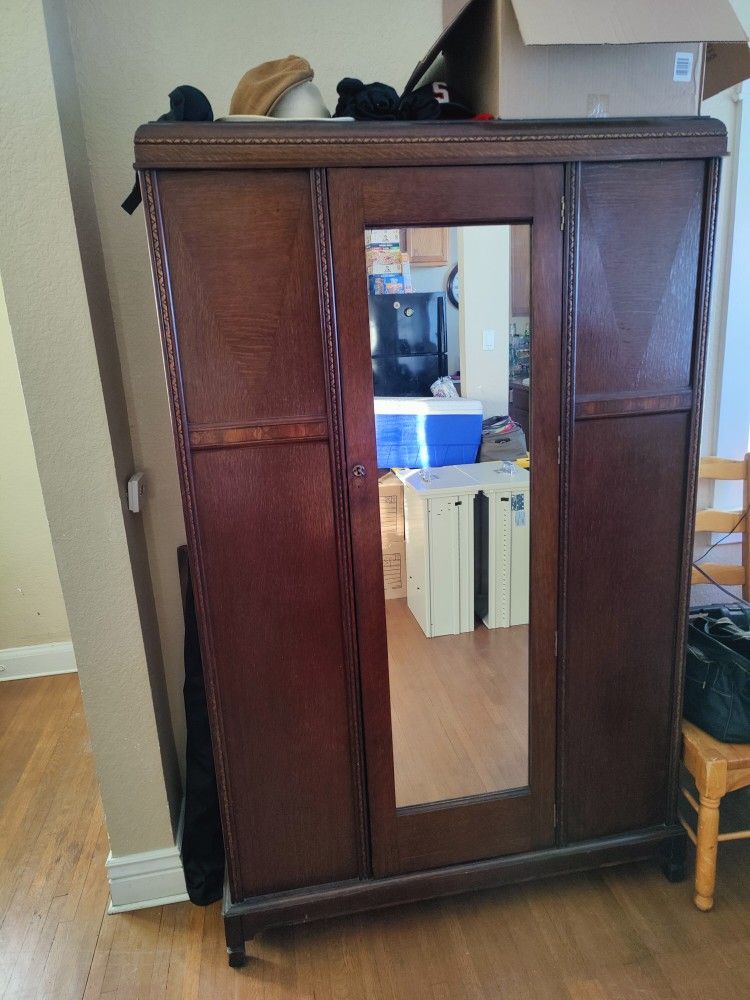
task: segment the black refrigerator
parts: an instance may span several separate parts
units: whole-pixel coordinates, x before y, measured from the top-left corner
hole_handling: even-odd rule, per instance
[[[370,332],[374,390],[374,396],[431,396],[430,386],[438,378],[447,374],[447,344],[444,294],[437,292],[399,294],[369,294]]]

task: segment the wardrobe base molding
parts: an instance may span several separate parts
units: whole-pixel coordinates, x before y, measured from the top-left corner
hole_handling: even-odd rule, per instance
[[[687,835],[680,824],[646,829],[555,848],[378,879],[355,880],[251,898],[235,903],[230,900],[226,885],[223,913],[227,928],[227,939],[238,940],[240,927],[246,941],[269,927],[302,923],[318,919],[342,916],[385,907],[479,890],[643,860],[657,859],[665,865],[682,850]]]

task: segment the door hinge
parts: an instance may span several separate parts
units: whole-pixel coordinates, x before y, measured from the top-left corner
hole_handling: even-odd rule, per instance
[[[555,631],[554,636],[554,654],[556,658],[558,655],[558,633],[559,632]]]
[[[561,463],[561,437],[562,436],[558,435],[557,440],[557,464],[560,465]]]
[[[565,197],[564,194],[561,198],[560,223],[560,230],[563,231],[565,226]]]

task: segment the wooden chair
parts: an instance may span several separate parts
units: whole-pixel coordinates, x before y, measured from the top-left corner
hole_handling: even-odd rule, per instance
[[[695,519],[695,531],[725,533],[735,531],[742,534],[742,552],[740,564],[702,563],[692,568],[691,584],[708,584],[715,582],[724,586],[741,586],[743,599],[750,600],[750,534],[747,517],[737,524],[750,502],[750,452],[741,460],[732,460],[714,457],[702,458],[699,465],[699,479],[743,481],[743,494],[742,509],[733,511],[725,511],[712,508],[697,511]]]
[[[723,841],[750,838],[750,830],[719,834],[720,803],[725,793],[750,786],[750,744],[731,744],[718,741],[690,722],[683,720],[683,764],[694,780],[698,793],[698,802],[687,788],[681,787],[682,794],[697,813],[697,834],[683,816],[679,817],[696,849],[696,866],[694,903],[699,910],[708,911],[713,908],[718,844]],[[724,586],[741,586],[744,600],[750,599],[750,534],[747,517],[740,520],[750,501],[750,453],[742,460],[730,460],[714,457],[701,459],[698,478],[743,481],[742,510],[724,511],[712,508],[696,512],[695,532],[742,532],[741,564],[706,563],[692,569],[692,584],[716,582]]]
[[[719,834],[720,801],[726,793],[750,786],[750,744],[733,744],[720,742],[687,720],[682,721],[683,746],[683,763],[695,781],[699,797],[698,802],[686,787],[682,787],[681,792],[698,814],[697,835],[683,816],[679,818],[696,848],[696,863],[694,903],[699,910],[708,911],[713,908],[718,844],[724,841],[750,838],[750,830]]]

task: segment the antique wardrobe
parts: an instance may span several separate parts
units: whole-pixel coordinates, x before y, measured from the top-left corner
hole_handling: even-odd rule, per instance
[[[676,817],[676,782],[693,507],[719,166],[727,141],[721,123],[698,118],[569,122],[151,124],[137,130],[135,152],[144,198],[200,629],[227,859],[225,922],[230,964],[242,964],[246,939],[268,927],[651,857],[674,879],[681,876],[685,839]],[[403,675],[393,673],[403,631],[414,626],[403,609],[399,634],[389,631],[394,604],[384,598],[365,231],[402,227],[489,227],[530,226],[530,523],[528,664],[519,693],[522,717],[503,721],[498,739],[515,727],[525,742],[522,778],[445,793],[438,786],[448,767],[436,766],[434,794],[400,793],[399,772],[438,756],[427,737],[403,738]],[[416,639],[405,668],[408,680],[434,668],[447,641],[473,643],[465,667],[477,656],[491,672],[493,643],[519,633],[478,624],[474,635]],[[430,734],[431,712],[447,710],[427,689],[405,729]],[[473,680],[456,688],[455,702],[477,690]],[[464,721],[461,737],[469,744],[475,724]]]

